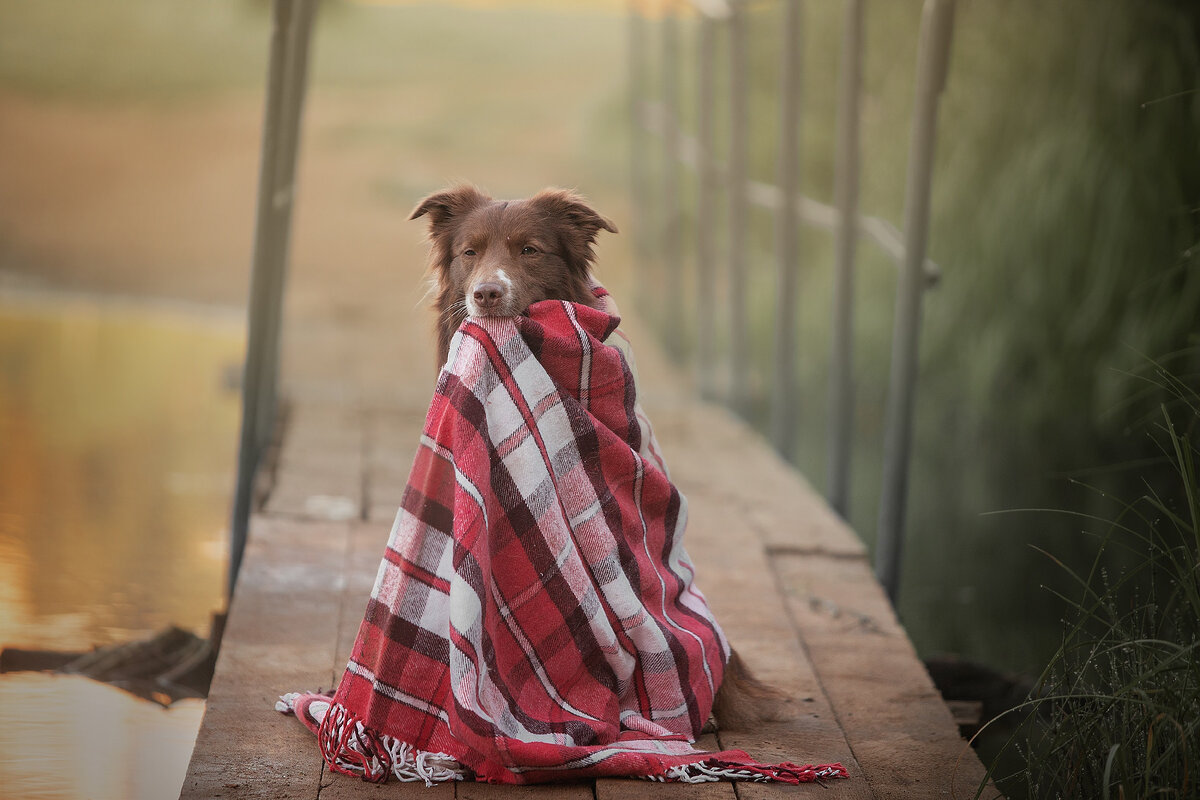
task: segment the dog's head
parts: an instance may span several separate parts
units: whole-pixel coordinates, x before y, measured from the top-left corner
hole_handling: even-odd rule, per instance
[[[469,185],[462,185],[431,195],[419,203],[409,219],[428,216],[432,244],[431,268],[437,288],[436,304],[441,314],[453,316],[453,331],[465,316],[516,316],[539,300],[556,299],[592,303],[590,274],[595,237],[601,229],[616,233],[616,226],[589,207],[582,197],[569,190],[547,189],[525,200],[497,201]]]

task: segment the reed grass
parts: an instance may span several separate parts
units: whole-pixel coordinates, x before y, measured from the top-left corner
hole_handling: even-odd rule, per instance
[[[1092,566],[1085,572],[1074,570],[1048,552],[1042,552],[1059,566],[1066,585],[1049,591],[1064,608],[1062,642],[1046,666],[1029,701],[1009,714],[1023,714],[1023,721],[991,768],[992,777],[1011,797],[1054,798],[1181,798],[1197,796],[1200,776],[1200,475],[1197,470],[1200,434],[1200,395],[1195,387],[1154,363],[1147,383],[1168,398],[1146,432],[1158,449],[1159,459],[1145,464],[1142,494],[1118,505],[1109,521],[1087,513],[1064,512],[1100,529]],[[1014,750],[1019,756],[1020,768],[1001,775],[1001,763],[1011,763]],[[1114,551],[1125,568],[1115,573],[1107,566]]]

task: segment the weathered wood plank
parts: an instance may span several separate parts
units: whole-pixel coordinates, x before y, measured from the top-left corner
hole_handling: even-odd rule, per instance
[[[844,556],[864,555],[865,549],[861,541],[829,508],[824,501],[798,473],[778,456],[757,433],[724,409],[705,404],[691,403],[659,414],[649,411],[674,479],[688,486],[690,493],[703,492],[738,510],[741,529],[750,529],[769,551],[818,552]],[[686,442],[686,456],[680,458],[667,443]]]
[[[689,527],[686,544],[697,565],[697,581],[734,647],[758,677],[781,690],[787,697],[783,721],[766,724],[753,731],[719,730],[717,735],[723,748],[741,749],[763,762],[823,763],[842,762],[852,779],[829,782],[830,798],[872,798],[852,749],[840,729],[827,695],[794,629],[774,581],[764,548],[746,540],[748,533],[740,509],[724,501],[721,495],[709,493],[681,481],[680,487],[689,497]],[[768,797],[784,787],[761,784],[739,784],[738,798]],[[675,451],[688,462],[692,456],[687,442],[662,442],[668,457]]]
[[[593,786],[591,781],[532,786],[505,786],[472,782],[463,782],[456,784],[456,800],[590,800],[593,796]]]
[[[320,790],[319,800],[386,800],[392,798],[439,800],[453,800],[455,788],[453,784],[438,784],[429,788],[422,782],[408,782],[390,781],[384,784],[366,782],[354,777],[326,772],[325,784]]]
[[[876,796],[912,800],[937,796],[970,796],[985,772],[976,754],[958,734],[953,718],[923,667],[868,564],[864,560],[781,555],[772,560],[791,612],[840,724]]]
[[[416,449],[423,428],[424,412],[415,409],[407,411],[391,411],[375,410],[368,417],[365,447],[366,470],[365,484],[366,520],[391,523],[401,502]]]
[[[333,661],[341,587],[340,579],[348,542],[347,524],[282,521],[259,516],[252,519],[247,547],[203,721],[180,797],[192,800],[215,798],[317,798],[322,763],[311,734],[294,720],[272,711],[278,696],[285,692],[326,687]]]

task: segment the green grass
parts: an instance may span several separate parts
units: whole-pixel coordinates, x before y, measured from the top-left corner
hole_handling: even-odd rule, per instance
[[[1110,522],[1090,514],[1074,515],[1088,526],[1101,526],[1094,559],[1087,572],[1078,572],[1047,553],[1063,572],[1052,592],[1065,611],[1062,643],[1050,659],[1029,702],[1013,713],[1026,717],[993,767],[994,776],[1012,797],[1175,798],[1195,797],[1200,759],[1200,473],[1196,469],[1200,440],[1200,393],[1155,364],[1152,378],[1155,387],[1174,400],[1163,407],[1151,433],[1160,457],[1143,469],[1144,493],[1119,507]],[[1114,573],[1106,565],[1109,551],[1119,551],[1127,567]],[[1011,773],[1015,749],[1020,767]]]

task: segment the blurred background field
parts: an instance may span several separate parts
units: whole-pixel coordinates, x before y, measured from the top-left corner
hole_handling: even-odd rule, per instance
[[[270,6],[266,0],[166,4],[152,0],[0,0],[0,575],[0,645],[83,647],[133,639],[172,621],[199,630],[222,603],[224,550],[236,437],[242,306],[247,292]],[[1041,586],[1062,584],[1062,571],[1031,544],[1073,565],[1090,564],[1100,524],[1014,509],[1073,508],[1104,515],[1109,501],[1079,481],[1125,498],[1160,479],[1161,460],[1142,424],[1167,396],[1136,376],[1156,357],[1195,386],[1200,290],[1198,257],[1200,14],[1188,2],[961,0],[939,131],[930,255],[942,267],[943,280],[926,298],[907,554],[898,610],[922,657],[950,652],[1007,671],[1036,674],[1061,639],[1062,605]],[[523,196],[549,184],[577,187],[623,230],[600,244],[599,276],[621,299],[642,290],[628,235],[658,221],[630,219],[625,3],[361,3],[326,0],[318,15],[291,253],[295,275],[336,269],[354,293],[288,296],[289,309],[365,318],[424,311],[390,303],[420,281],[425,250],[407,214],[421,196],[457,179],[471,180],[503,197]],[[862,210],[901,224],[920,1],[892,0],[867,5]],[[892,262],[864,242],[859,247],[856,434],[850,523],[870,545],[874,536],[895,276]],[[802,235],[797,466],[823,487],[832,239],[822,231]],[[805,5],[801,187],[810,197],[831,201],[841,3],[813,0]],[[751,3],[751,178],[771,181],[775,171],[780,5]],[[750,244],[754,422],[765,424],[773,289],[772,222],[755,214]],[[13,788],[30,779],[0,746],[0,781]],[[694,74],[683,74],[685,118],[694,114]],[[17,731],[15,705],[3,703],[0,730]],[[173,792],[125,784],[130,796],[173,796]],[[694,20],[684,15],[685,64],[690,64]],[[73,796],[38,783],[38,797]],[[367,285],[379,305],[354,304]],[[424,360],[403,377],[429,376]]]

